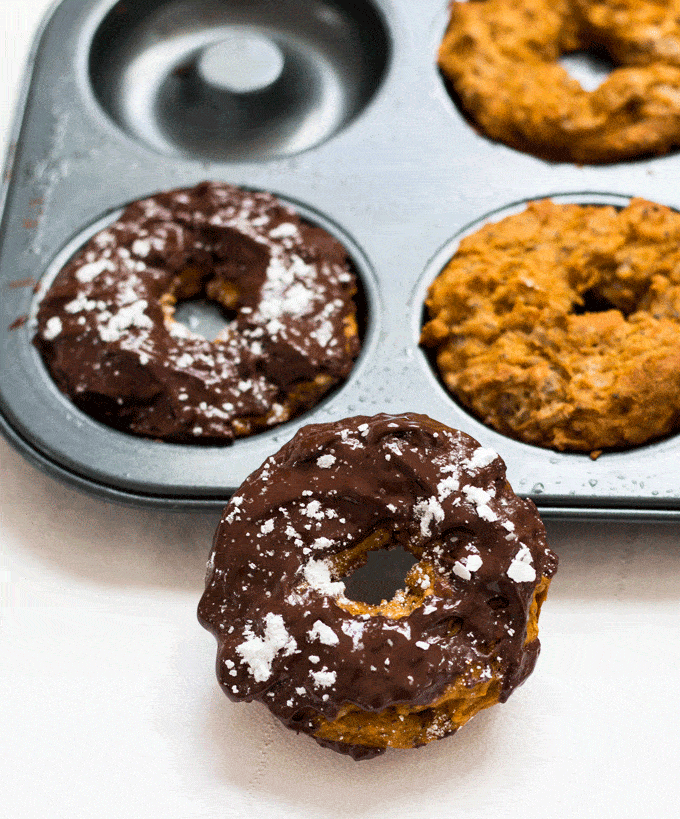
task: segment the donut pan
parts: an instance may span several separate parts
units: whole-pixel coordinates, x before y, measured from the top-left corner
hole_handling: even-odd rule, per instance
[[[454,251],[461,235],[543,197],[572,202],[624,204],[635,195],[680,208],[680,155],[592,168],[548,163],[487,140],[470,126],[450,99],[434,61],[447,21],[447,0],[407,0],[73,0],[64,0],[44,23],[32,53],[6,167],[0,240],[0,423],[5,434],[35,465],[96,494],[121,501],[178,508],[221,506],[241,481],[303,424],[379,412],[419,411],[466,431],[504,456],[515,491],[534,500],[546,516],[680,519],[680,436],[592,461],[587,455],[558,453],[519,443],[492,431],[465,412],[445,392],[418,343],[426,288]],[[54,387],[31,342],[38,290],[94,231],[111,221],[126,203],[161,190],[194,185],[206,178],[273,192],[346,243],[362,281],[366,310],[363,351],[348,381],[311,411],[292,422],[228,446],[175,445],[136,438],[102,426],[76,410]],[[570,58],[570,70],[588,82],[606,68],[584,55]]]

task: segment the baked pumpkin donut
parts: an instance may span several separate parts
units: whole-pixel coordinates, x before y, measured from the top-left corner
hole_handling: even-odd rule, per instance
[[[603,163],[665,153],[680,145],[680,2],[673,0],[526,0],[471,0],[451,3],[451,19],[439,52],[439,65],[464,113],[488,136],[514,148],[551,160],[581,163]],[[557,62],[560,56],[569,52],[603,49],[617,66],[597,89],[588,92]]]
[[[462,240],[455,255],[430,287],[426,303],[431,318],[422,329],[422,343],[435,350],[437,366],[448,389],[466,407],[495,430],[525,442],[559,450],[591,451],[640,445],[677,431],[680,427],[680,213],[637,198],[624,208],[555,204],[547,200],[531,203],[525,211],[484,227]]]
[[[206,588],[199,607],[199,620],[218,638],[217,676],[225,692],[233,700],[261,700],[289,728],[309,734],[320,744],[360,759],[377,755],[387,748],[414,748],[454,732],[481,709],[502,701],[531,673],[538,654],[537,618],[558,561],[545,543],[545,531],[534,505],[513,495],[500,457],[467,435],[418,414],[383,414],[303,427],[296,436],[249,477],[230,500],[217,531],[209,563]],[[365,562],[369,550],[402,546],[418,558],[393,599],[374,606],[347,598],[343,578]]]
[[[270,193],[247,191],[221,183],[203,183],[194,188],[165,192],[130,204],[113,224],[96,234],[58,274],[40,303],[34,340],[56,385],[86,413],[115,428],[144,436],[182,442],[211,441],[224,442],[285,421],[316,403],[325,392],[348,376],[359,350],[355,300],[357,283],[346,249],[322,228],[310,224]],[[215,340],[207,340],[173,318],[176,302],[201,297],[217,302],[226,311],[225,328]]]

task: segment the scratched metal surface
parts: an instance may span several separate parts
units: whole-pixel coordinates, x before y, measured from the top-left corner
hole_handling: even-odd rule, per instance
[[[33,463],[73,484],[110,499],[177,508],[221,505],[242,480],[303,424],[377,412],[419,411],[467,431],[502,454],[515,490],[534,499],[547,516],[675,518],[680,514],[680,441],[677,437],[626,452],[606,454],[594,461],[581,454],[560,454],[515,442],[488,429],[460,408],[443,390],[417,343],[426,288],[453,252],[460,234],[521,207],[529,200],[550,195],[562,201],[624,204],[632,194],[680,208],[678,155],[596,168],[548,163],[491,142],[473,131],[453,105],[435,67],[435,52],[447,22],[446,4],[440,0],[420,0],[417,16],[407,0],[289,0],[279,3],[206,0],[191,3],[191,15],[185,0],[114,3],[110,0],[64,0],[46,21],[35,47],[13,137],[16,147],[7,167],[0,241],[0,423],[5,434]],[[31,344],[32,323],[16,324],[35,310],[36,293],[21,280],[48,280],[78,246],[130,201],[164,189],[193,185],[206,178],[272,191],[336,234],[348,247],[362,279],[367,305],[367,327],[362,354],[348,382],[312,411],[283,426],[226,447],[172,445],[135,438],[104,427],[80,413],[55,388]],[[286,105],[266,119],[278,102],[257,103],[231,132],[215,112],[216,97],[185,113],[176,83],[191,58],[235,31],[274,40],[292,62],[284,84]],[[210,124],[201,132],[201,110]],[[264,115],[268,127],[256,129]]]

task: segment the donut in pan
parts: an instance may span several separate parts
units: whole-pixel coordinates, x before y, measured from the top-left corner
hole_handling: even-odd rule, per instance
[[[598,205],[559,204],[546,200],[532,203],[522,212],[486,225],[460,242],[457,252],[431,286],[426,302],[430,317],[422,329],[422,342],[433,351],[440,374],[450,392],[482,421],[502,433],[529,444],[555,449],[595,453],[608,449],[622,449],[647,443],[677,431],[680,421],[680,213],[638,198],[622,209]]]
[[[550,160],[580,163],[604,163],[666,153],[680,144],[680,3],[676,0],[526,0],[471,0],[452,3],[450,22],[439,51],[439,65],[464,113],[488,136],[515,148]],[[560,55],[586,50],[605,51],[615,68],[595,90],[585,90],[559,63]]]
[[[283,422],[315,404],[328,390],[346,378],[360,349],[354,296],[358,283],[345,248],[325,230],[308,222],[270,193],[249,191],[220,183],[203,183],[193,188],[165,192],[130,204],[115,222],[95,235],[58,274],[39,304],[35,342],[56,385],[87,414],[125,432],[177,442],[225,442]],[[216,302],[225,312],[225,326],[216,339],[208,340],[173,318],[176,303],[196,297]]]

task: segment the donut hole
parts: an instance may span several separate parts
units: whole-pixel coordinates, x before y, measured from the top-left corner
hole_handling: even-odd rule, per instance
[[[593,91],[603,83],[617,66],[605,49],[596,47],[578,50],[562,54],[558,61],[571,77],[577,81],[585,91]]]
[[[347,596],[356,601],[374,605],[378,605],[385,601],[393,599],[396,593],[403,588],[405,576],[418,561],[414,555],[402,547],[398,547],[390,550],[385,549],[372,551],[367,554],[365,563],[351,574],[345,582]]]
[[[190,261],[175,276],[168,291],[160,299],[166,322],[178,321],[194,332],[208,339],[216,338],[229,322],[236,318],[239,309],[259,290],[265,279],[269,256],[265,248],[253,240],[230,230],[224,230],[214,236],[206,236],[206,242],[215,246],[215,252],[212,258]]]
[[[602,281],[584,291],[580,294],[580,301],[572,305],[572,313],[576,315],[603,313],[616,310],[624,319],[639,310],[647,291],[647,286],[624,285],[618,284],[604,277]]]
[[[167,322],[178,322],[188,328],[191,332],[210,340],[216,339],[237,316],[241,298],[238,289],[235,284],[221,282],[209,271],[202,271],[197,268],[188,268],[176,277],[170,290],[160,299]]]
[[[573,312],[577,315],[582,315],[588,313],[593,313],[606,312],[610,310],[619,310],[626,315],[633,310],[623,310],[600,291],[596,288],[590,288],[582,294],[582,303],[574,305]]]
[[[331,559],[331,573],[335,579],[343,579],[345,586],[345,598],[338,604],[352,615],[384,616],[397,619],[408,615],[422,604],[427,596],[433,593],[434,581],[434,568],[430,562],[424,559],[417,549],[401,542],[396,535],[385,528],[377,530],[353,547],[337,554]]]
[[[228,324],[236,318],[237,311],[226,308],[219,303],[205,298],[198,297],[192,299],[188,299],[177,302],[174,312],[174,320],[185,326],[194,333],[208,339],[214,339],[221,333]]]

